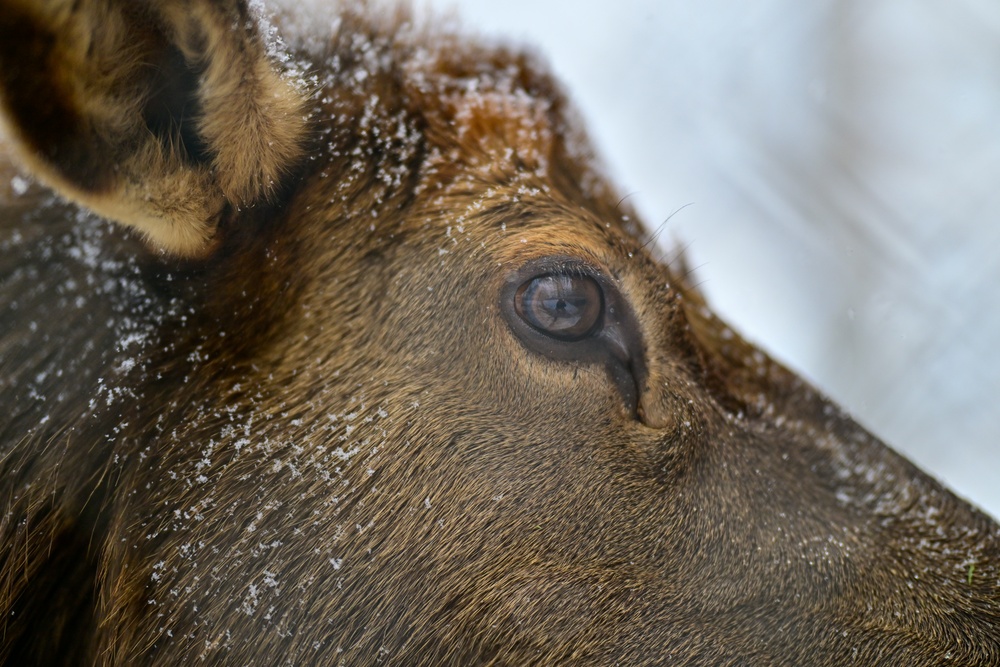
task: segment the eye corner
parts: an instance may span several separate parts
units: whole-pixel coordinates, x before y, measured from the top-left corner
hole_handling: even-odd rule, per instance
[[[509,275],[501,289],[500,311],[509,328],[525,349],[555,362],[593,364],[603,366],[621,394],[627,413],[636,416],[639,391],[645,377],[644,348],[640,331],[629,303],[619,289],[620,279],[590,262],[576,258],[556,256],[527,262]],[[595,309],[579,320],[579,326],[552,327],[553,308],[558,316],[567,314],[567,310],[558,311],[560,291],[584,290],[583,300],[573,306],[590,305]],[[535,297],[527,302],[524,297],[533,291],[549,296],[549,303]],[[576,323],[564,319],[559,325]]]

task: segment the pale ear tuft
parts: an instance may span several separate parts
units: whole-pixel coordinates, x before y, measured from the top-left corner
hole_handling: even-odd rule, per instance
[[[213,150],[213,160],[221,189],[228,200],[238,205],[248,204],[271,195],[289,169],[301,156],[306,129],[305,95],[279,73],[267,57],[258,22],[242,3],[222,8],[215,4],[197,2],[190,6],[174,3],[165,5],[165,14],[178,32],[178,44],[188,61],[204,67],[199,99],[202,112],[198,123],[200,136]],[[191,25],[196,25],[198,32],[194,34]]]
[[[0,113],[9,129],[12,143],[28,169],[65,196],[109,218],[141,231],[153,245],[182,256],[206,255],[216,246],[219,226],[224,212],[271,200],[304,152],[306,94],[294,87],[268,55],[258,21],[241,0],[0,0]]]

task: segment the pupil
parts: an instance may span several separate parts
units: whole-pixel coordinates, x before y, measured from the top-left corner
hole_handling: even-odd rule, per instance
[[[555,310],[557,315],[565,316],[568,314],[572,315],[576,309],[564,299],[557,299],[554,308],[551,305],[552,301],[551,298],[546,305],[553,310]]]

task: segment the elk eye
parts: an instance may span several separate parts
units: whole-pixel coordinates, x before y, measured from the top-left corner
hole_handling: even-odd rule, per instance
[[[602,317],[604,300],[601,288],[594,279],[583,275],[547,274],[532,279],[520,286],[516,293],[514,303],[517,314],[535,329],[551,337],[565,341],[577,341],[586,337],[597,329]]]

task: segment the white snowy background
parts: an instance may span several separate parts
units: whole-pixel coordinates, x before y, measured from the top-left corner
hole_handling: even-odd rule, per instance
[[[563,81],[581,111],[614,179],[653,227],[669,219],[663,239],[683,244],[715,308],[744,334],[815,383],[873,431],[965,497],[1000,517],[1000,45],[1000,4],[995,0],[761,0],[750,3],[715,0],[624,0],[588,3],[540,0],[422,0],[436,9],[452,9],[473,31],[535,45]]]

